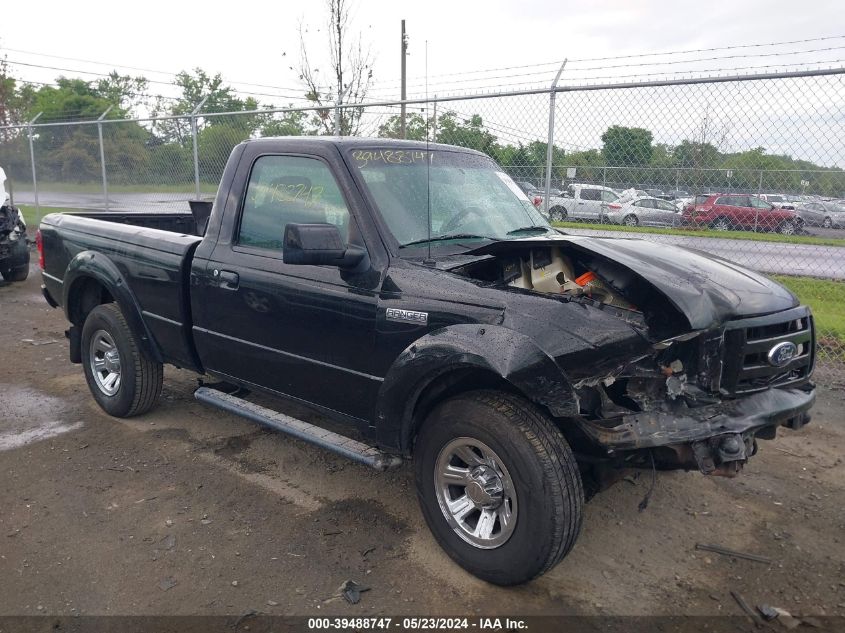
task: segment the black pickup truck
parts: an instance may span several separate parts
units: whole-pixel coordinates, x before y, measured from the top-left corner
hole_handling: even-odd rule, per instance
[[[809,421],[815,348],[812,313],[782,286],[730,262],[685,249],[637,240],[570,236],[550,227],[516,184],[487,155],[457,147],[381,139],[279,138],[246,141],[233,150],[208,217],[200,213],[47,215],[38,234],[45,298],[68,316],[71,361],[82,364],[92,395],[107,413],[121,417],[142,414],[157,404],[165,362],[212,378],[195,391],[196,399],[385,470],[413,457],[418,495],[426,521],[447,553],[470,572],[497,584],[522,583],[550,569],[570,551],[581,528],[584,498],[628,469],[696,469],[711,475],[735,475],[757,449],[757,440],[774,438],[780,425],[797,429]],[[344,435],[302,422],[249,400],[252,391],[306,403],[350,430]]]

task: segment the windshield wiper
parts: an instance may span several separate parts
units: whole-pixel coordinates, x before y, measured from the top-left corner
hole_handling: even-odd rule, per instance
[[[550,227],[539,225],[531,225],[518,228],[507,232],[507,235],[514,235],[520,233],[525,233],[529,232],[536,231],[548,232]]]
[[[431,242],[442,241],[454,239],[484,239],[494,241],[502,241],[498,238],[481,235],[465,233],[457,233],[453,234],[449,234],[416,240],[403,244],[401,244],[399,248],[403,248],[416,245],[425,244]]]

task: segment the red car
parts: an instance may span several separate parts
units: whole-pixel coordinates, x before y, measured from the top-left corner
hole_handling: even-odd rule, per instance
[[[692,226],[705,226],[715,230],[756,230],[775,231],[782,234],[794,234],[801,225],[801,221],[793,210],[778,208],[756,196],[744,194],[712,194],[696,196],[693,202],[684,208],[682,217],[684,224]]]

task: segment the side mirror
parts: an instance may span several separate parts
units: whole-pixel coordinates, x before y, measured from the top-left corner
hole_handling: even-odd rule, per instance
[[[283,261],[288,264],[299,265],[327,265],[336,266],[343,269],[355,269],[367,265],[367,253],[365,249],[352,245],[346,245],[343,240],[336,225],[325,223],[305,224],[291,223],[285,226],[283,242]]]

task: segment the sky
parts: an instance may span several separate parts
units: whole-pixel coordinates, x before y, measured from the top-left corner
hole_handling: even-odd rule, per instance
[[[408,73],[409,97],[421,97],[426,93],[437,96],[547,87],[563,59],[568,59],[561,85],[784,70],[845,65],[845,30],[840,1],[820,0],[802,4],[781,0],[743,0],[739,2],[709,2],[677,0],[595,0],[591,3],[547,0],[428,1],[415,3],[381,0],[352,0],[351,33],[360,33],[374,57],[372,101],[399,98],[400,20],[405,19],[409,40]],[[324,2],[252,2],[248,0],[220,5],[151,0],[141,3],[83,2],[44,0],[36,5],[5,2],[0,40],[0,55],[6,54],[13,76],[27,81],[52,82],[58,74],[91,78],[114,69],[126,74],[142,74],[152,81],[148,93],[172,96],[177,92],[168,84],[177,71],[201,67],[211,73],[219,72],[235,89],[264,103],[302,105],[303,89],[297,77],[300,23],[308,30],[307,45],[317,67],[328,68],[328,49],[325,36],[327,13]],[[539,111],[527,124],[524,113],[496,113],[502,124],[532,138],[542,130],[541,105],[530,105]]]
[[[560,61],[788,41],[845,35],[840,2],[817,0],[804,6],[781,0],[744,0],[737,2],[598,0],[589,3],[554,0],[514,0],[398,2],[394,0],[352,0],[352,31],[359,31],[375,56],[373,97],[399,97],[400,22],[404,17],[409,36],[408,81],[412,96],[424,93],[427,41],[429,92],[477,91],[488,87],[527,88],[550,84]],[[324,2],[252,2],[245,0],[218,10],[207,4],[153,0],[121,6],[112,2],[73,2],[45,0],[37,4],[4,2],[0,41],[16,77],[48,83],[63,71],[16,65],[26,63],[100,72],[125,65],[171,73],[196,67],[223,74],[227,80],[276,87],[264,88],[235,84],[237,89],[277,95],[302,96],[296,72],[289,69],[298,62],[300,22],[309,30],[309,48],[317,59],[326,60]],[[572,82],[605,76],[802,62],[832,61],[845,59],[845,38],[733,52],[770,55],[692,63],[597,70],[614,62],[570,62],[563,76]],[[648,62],[731,56],[732,50],[641,59]],[[25,51],[101,62],[96,65],[17,52]],[[530,66],[534,67],[481,73],[477,70]],[[772,55],[786,50],[815,52],[782,56]],[[167,82],[169,75],[145,73],[149,78]],[[264,101],[284,102],[284,97],[257,97]],[[150,92],[167,91],[167,86],[154,84]]]

